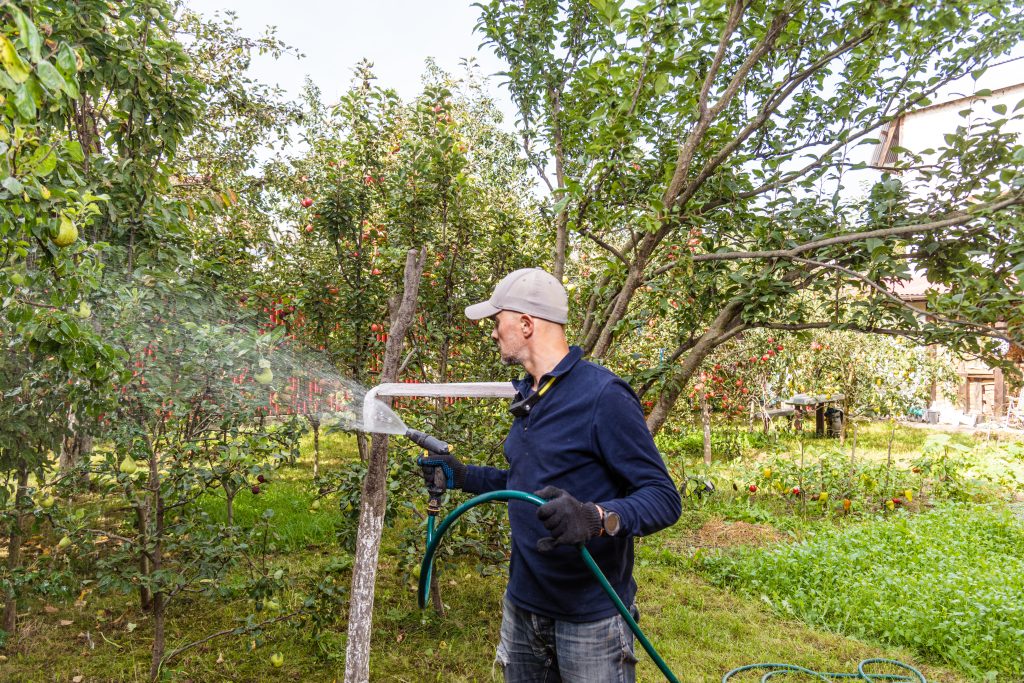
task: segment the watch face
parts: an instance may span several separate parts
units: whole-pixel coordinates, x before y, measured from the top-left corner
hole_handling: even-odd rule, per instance
[[[605,515],[604,525],[606,533],[609,535],[615,535],[619,531],[620,525],[620,519],[618,514],[608,510]]]

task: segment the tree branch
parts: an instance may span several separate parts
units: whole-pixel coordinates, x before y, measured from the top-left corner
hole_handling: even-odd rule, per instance
[[[827,247],[875,238],[897,237],[933,231],[966,223],[982,216],[984,212],[997,211],[1024,204],[1024,192],[996,202],[978,205],[967,211],[956,212],[945,218],[930,222],[852,233],[811,241],[786,250],[770,250],[750,252],[719,252],[703,254],[696,254],[691,257],[694,262],[774,258],[790,260],[801,253],[812,252]]]
[[[792,261],[816,267],[838,271],[863,282],[879,293],[887,300],[910,311],[916,315],[952,325],[971,327],[989,333],[985,336],[996,337],[1009,341],[1014,341],[1001,334],[998,329],[985,325],[968,321],[964,321],[947,318],[938,314],[915,308],[910,304],[886,289],[865,275],[839,265],[826,263],[809,259],[793,258]]]

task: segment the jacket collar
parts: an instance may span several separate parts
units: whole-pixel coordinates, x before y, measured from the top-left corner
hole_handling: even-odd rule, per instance
[[[551,371],[540,378],[541,385],[548,378],[553,378],[560,377],[568,373],[583,356],[583,351],[581,347],[572,345],[568,352]],[[531,375],[527,374],[525,376],[512,382],[521,397],[526,397],[531,393],[534,380]]]

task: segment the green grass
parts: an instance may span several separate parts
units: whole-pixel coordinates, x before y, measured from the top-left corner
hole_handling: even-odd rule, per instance
[[[705,561],[705,571],[721,585],[738,587],[743,593],[769,604],[780,614],[795,617],[818,627],[911,648],[929,659],[946,661],[979,678],[991,670],[1019,680],[1024,674],[1024,660],[1021,655],[1024,638],[1024,524],[1007,509],[949,503],[921,515],[900,515],[847,528],[822,532],[808,540],[765,550],[746,550]]]
[[[725,496],[709,505],[687,509],[679,525],[640,542],[636,575],[644,630],[682,681],[717,681],[730,668],[757,661],[783,661],[827,671],[852,671],[864,657],[894,657],[921,667],[932,679],[950,683],[969,680],[963,673],[940,664],[948,654],[881,642],[879,636],[827,623],[811,626],[772,608],[756,595],[712,584],[695,571],[690,536],[708,522],[735,519],[770,524],[784,531],[787,538],[802,539],[832,527],[829,520],[801,520],[778,509],[760,513],[742,498]],[[378,573],[370,675],[372,681],[490,681],[505,579],[501,574],[482,576],[473,555],[455,559],[438,577],[447,611],[444,616],[416,609],[415,588],[408,574],[404,531],[419,523],[414,514],[403,508],[394,527],[385,530]],[[87,681],[146,681],[152,631],[151,617],[139,610],[134,596],[91,592],[79,604],[31,601],[23,607],[22,632],[3,649],[9,660],[0,664],[0,681],[70,681],[79,674]],[[175,681],[330,681],[343,679],[347,596],[328,617],[327,635],[315,642],[308,627],[279,624],[268,627],[253,649],[253,637],[222,636],[190,651],[170,665],[165,678]],[[241,525],[253,524],[267,507],[276,510],[271,524],[279,538],[271,568],[284,568],[296,586],[330,577],[344,592],[351,578],[334,532],[343,516],[330,496],[316,512],[308,507],[313,496],[309,441],[298,464],[280,469],[257,497],[244,490],[235,501],[235,519]],[[168,650],[213,632],[238,626],[253,608],[245,598],[215,601],[194,594],[170,607]],[[353,439],[334,436],[323,439],[322,467],[328,471],[356,458]],[[645,654],[640,655],[639,681],[662,681],[659,671]],[[224,500],[209,496],[202,504],[211,515],[222,520]],[[286,610],[299,606],[304,593],[293,589],[279,599]],[[284,654],[285,666],[275,670],[268,661],[272,651]],[[226,582],[239,586],[241,577],[234,574]]]

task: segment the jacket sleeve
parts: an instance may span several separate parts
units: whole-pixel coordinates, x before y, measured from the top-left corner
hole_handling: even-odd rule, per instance
[[[487,466],[470,465],[467,465],[466,479],[463,486],[463,490],[473,494],[480,494],[507,488],[508,470]]]
[[[607,385],[598,398],[592,430],[595,451],[601,454],[608,468],[625,483],[625,496],[611,500],[595,502],[603,508],[618,513],[622,525],[619,535],[649,535],[674,524],[681,515],[681,499],[646,424],[638,398],[624,381],[618,380]]]

